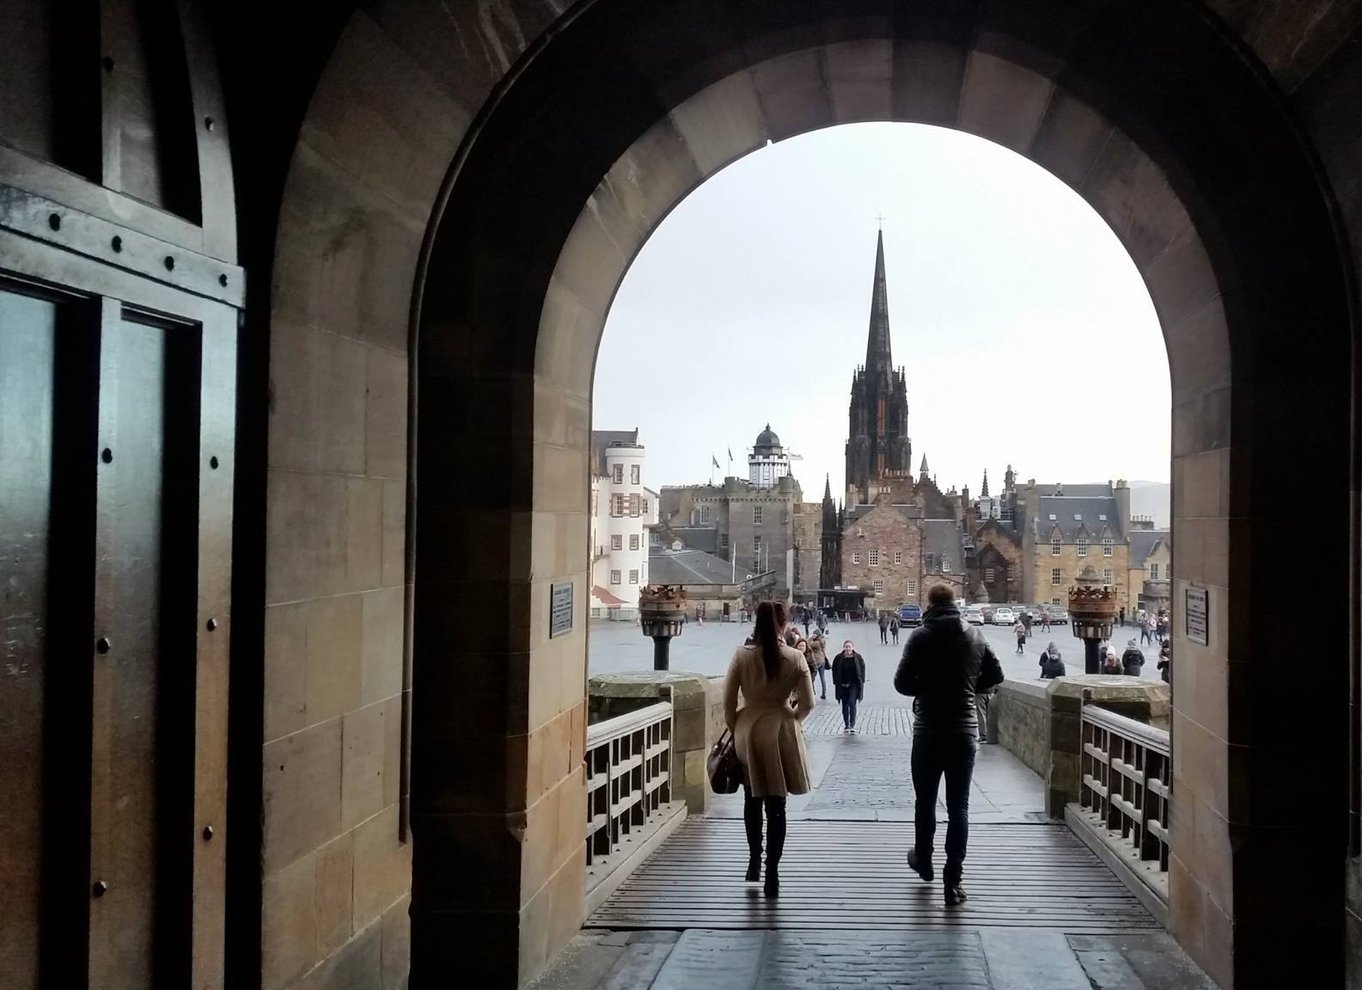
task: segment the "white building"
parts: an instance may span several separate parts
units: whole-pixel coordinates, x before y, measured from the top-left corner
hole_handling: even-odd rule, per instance
[[[769,422],[765,428],[757,437],[748,459],[749,467],[749,481],[756,486],[764,488],[774,488],[781,479],[791,473],[790,463],[791,458],[782,446],[779,437],[772,431]]]
[[[591,588],[590,607],[592,616],[632,620],[636,616],[640,589],[648,583],[648,530],[657,521],[658,495],[643,485],[645,449],[638,441],[638,430],[626,431],[593,431],[591,481]]]

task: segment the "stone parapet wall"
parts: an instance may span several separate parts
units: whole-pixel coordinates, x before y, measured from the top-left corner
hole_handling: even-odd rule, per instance
[[[1085,693],[1089,703],[1154,726],[1166,726],[1171,712],[1170,687],[1163,682],[1116,675],[1079,675],[1046,681],[1005,681],[997,691],[990,708],[991,736],[1046,780],[1046,811],[1053,818],[1063,818],[1066,805],[1080,799],[1082,738],[1081,716]]]
[[[704,814],[708,811],[709,791],[705,764],[709,749],[722,727],[722,677],[710,679],[704,675],[677,671],[643,671],[598,676],[590,679],[588,691],[588,724],[629,713],[670,698],[673,705],[671,792],[674,800],[684,800],[690,814]],[[716,717],[720,729],[714,728]]]

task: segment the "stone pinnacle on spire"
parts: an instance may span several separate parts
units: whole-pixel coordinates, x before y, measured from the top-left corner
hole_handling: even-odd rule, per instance
[[[878,234],[875,268],[865,367],[868,373],[879,370],[890,371],[893,367],[891,351],[887,295],[887,283],[885,269],[882,229]]]
[[[985,498],[989,497],[989,491],[987,471],[985,468],[983,475],[983,479],[981,491],[981,497]]]
[[[928,475],[929,471],[927,458],[924,452],[919,473],[924,478]]]
[[[831,497],[830,480],[830,473],[825,474],[825,492],[823,498],[825,503],[830,503],[832,499]]]

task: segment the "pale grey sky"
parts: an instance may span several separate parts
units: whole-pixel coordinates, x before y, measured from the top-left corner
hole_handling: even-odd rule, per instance
[[[717,455],[723,477],[731,447],[734,473],[745,476],[747,449],[768,420],[787,446],[804,457],[793,466],[808,499],[817,500],[830,473],[835,497],[842,492],[851,374],[865,357],[878,214],[883,214],[893,357],[906,371],[914,471],[925,453],[942,489],[967,484],[975,494],[985,467],[995,487],[1009,462],[1021,478],[1074,483],[1115,479],[1169,480],[1170,406],[1167,356],[1157,319],[1139,273],[1114,234],[1078,195],[1041,168],[1007,149],[960,132],[921,125],[859,124],[830,128],[771,145],[725,168],[680,203],[644,246],[624,279],[608,317],[596,368],[594,422],[596,429],[640,428],[649,487],[706,481]]]

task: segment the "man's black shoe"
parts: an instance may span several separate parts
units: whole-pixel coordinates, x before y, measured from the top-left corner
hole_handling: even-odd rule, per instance
[[[910,868],[919,875],[921,879],[927,882],[932,882],[934,879],[934,871],[930,862],[920,860],[915,849],[910,849],[907,855],[907,861]]]
[[[961,886],[948,884],[945,888],[945,902],[946,906],[955,906],[967,900],[967,895]]]

